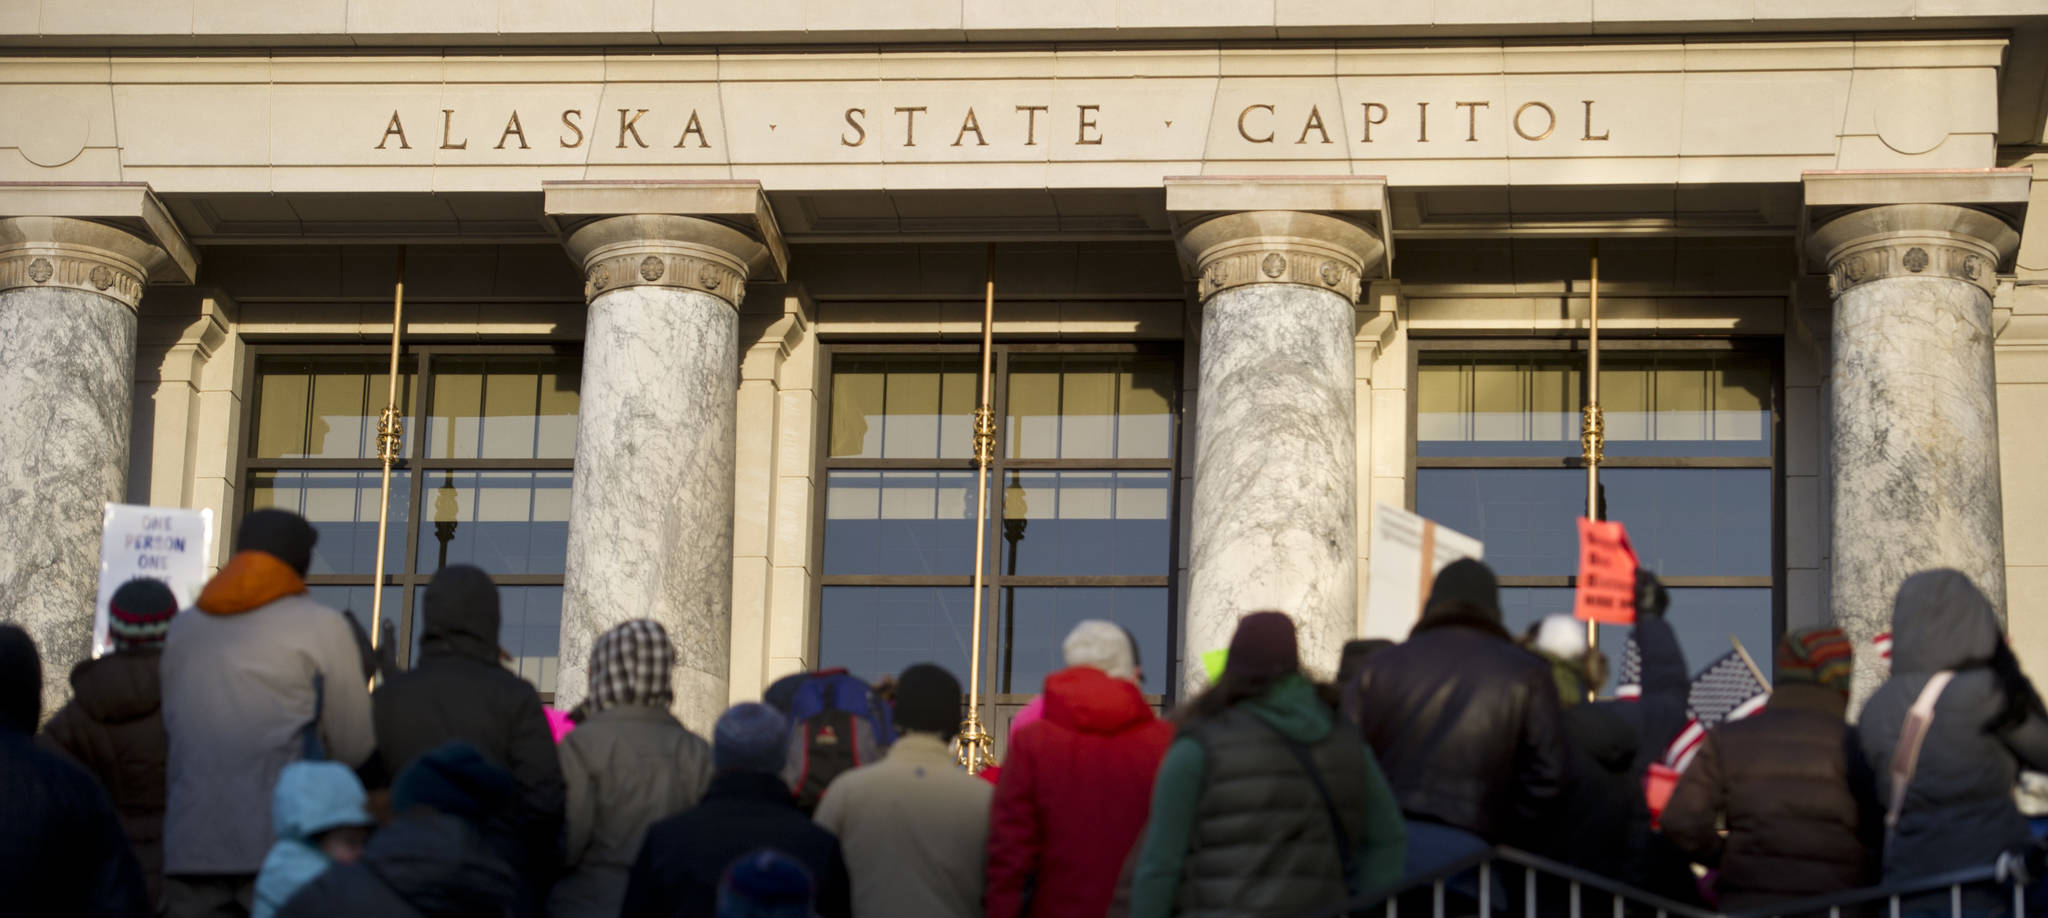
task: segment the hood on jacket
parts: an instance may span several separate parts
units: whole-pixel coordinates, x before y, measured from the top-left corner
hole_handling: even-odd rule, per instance
[[[40,655],[33,639],[23,628],[10,623],[0,623],[0,728],[34,733],[40,720],[42,684]]]
[[[1578,704],[1566,712],[1566,722],[1572,741],[1610,774],[1621,775],[1629,772],[1639,747],[1639,741],[1633,729],[1607,704]]]
[[[1045,720],[1079,731],[1096,734],[1113,734],[1156,719],[1156,713],[1144,700],[1137,685],[1089,666],[1075,666],[1052,673],[1045,680]]]
[[[1318,743],[1330,733],[1334,724],[1332,711],[1318,696],[1314,684],[1298,673],[1281,677],[1262,696],[1241,703],[1249,710],[1287,737],[1305,744]]]
[[[666,709],[673,699],[671,679],[676,652],[664,627],[650,619],[633,619],[616,625],[599,636],[591,651],[586,699],[578,708],[586,717],[612,707],[633,705]]]
[[[510,866],[494,853],[476,829],[460,818],[430,809],[416,809],[403,815],[373,836],[358,867],[367,868],[403,901],[427,916],[501,916],[507,914],[520,883]]]
[[[127,723],[153,716],[161,708],[160,648],[141,649],[126,650],[80,663],[74,668],[69,678],[74,697],[85,714],[93,721],[105,724]]]
[[[1913,575],[1902,584],[1896,598],[1892,623],[1893,645],[1892,671],[1899,673],[1936,671],[1959,668],[1988,662],[2003,639],[1992,605],[1985,596],[1961,571],[1938,569]]]
[[[425,592],[421,644],[423,656],[450,654],[486,661],[494,664],[498,662],[501,615],[498,589],[485,571],[470,565],[453,565],[442,569],[435,574]]]
[[[288,563],[265,551],[246,550],[238,552],[205,586],[194,606],[207,614],[224,616],[248,612],[281,598],[306,592],[305,580]]]
[[[338,827],[370,825],[374,822],[366,811],[366,796],[363,786],[351,769],[333,761],[299,761],[287,765],[280,773],[273,796],[272,813],[273,833],[281,840],[306,841],[321,833]]]

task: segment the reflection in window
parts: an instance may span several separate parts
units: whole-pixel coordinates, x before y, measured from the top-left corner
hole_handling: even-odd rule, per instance
[[[1606,454],[1617,457],[1656,456],[1769,457],[1774,383],[1769,360],[1753,354],[1621,353],[1603,356],[1600,397],[1607,437]],[[1579,452],[1580,407],[1583,402],[1583,355],[1560,353],[1520,355],[1427,355],[1417,369],[1417,437],[1420,456],[1576,456]]]
[[[971,637],[971,588],[827,586],[823,588],[820,615],[820,660],[823,667],[842,667],[867,680],[896,675],[914,663],[936,663],[963,680],[967,678]]]
[[[974,472],[896,472],[832,471],[828,477],[824,569],[827,574],[955,574],[971,571],[974,512]]]
[[[573,459],[575,426],[580,407],[580,363],[575,358],[533,357],[451,358],[436,362],[427,436],[430,458],[487,459]]]
[[[380,358],[285,358],[265,360],[255,388],[256,431],[250,447],[255,458],[298,459],[302,458],[365,459],[376,456],[376,426],[389,394],[388,362]],[[413,375],[409,368],[402,373],[401,404],[410,406]],[[402,435],[409,444],[412,431],[410,416],[402,420]]]
[[[1022,575],[1167,575],[1170,563],[1169,472],[1159,471],[1012,471],[1002,493],[1005,549],[1004,571]]]
[[[829,456],[836,458],[942,459],[971,456],[972,418],[978,397],[977,366],[972,359],[892,357],[888,358],[848,358],[835,361],[832,385],[832,412]]]
[[[1172,393],[1176,380],[1174,363],[1169,359],[1119,356],[1017,357],[1010,364],[1005,453],[1012,458],[1049,459],[1166,458],[1172,445]]]
[[[1062,643],[1074,626],[1085,619],[1106,619],[1124,627],[1136,640],[1143,677],[1142,690],[1148,693],[1164,693],[1171,673],[1167,670],[1169,617],[1168,592],[1164,587],[1077,587],[1021,588],[1006,589],[1003,666],[997,692],[1037,693],[1047,675],[1064,667]]]
[[[293,511],[308,519],[318,533],[308,575],[349,574],[370,575],[374,569],[381,472],[333,471],[280,471],[251,473],[248,509],[278,508]],[[385,554],[387,571],[399,570],[404,558],[404,532],[409,509],[407,472],[393,472],[390,531]]]

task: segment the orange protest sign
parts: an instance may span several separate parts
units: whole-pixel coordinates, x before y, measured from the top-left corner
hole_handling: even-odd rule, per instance
[[[1578,523],[1580,539],[1580,563],[1573,617],[1582,620],[1621,625],[1634,623],[1634,589],[1637,560],[1622,523],[1579,518]]]

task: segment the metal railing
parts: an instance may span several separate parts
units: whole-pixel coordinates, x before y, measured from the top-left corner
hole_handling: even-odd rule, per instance
[[[1496,847],[1461,858],[1434,872],[1358,897],[1343,905],[1309,913],[1302,918],[1433,916],[1506,916],[1583,918],[1590,916],[1677,918],[1789,918],[1793,916],[1825,916],[1831,918],[1928,916],[2027,915],[2030,869],[2019,854],[2003,854],[1995,863],[1897,884],[1871,887],[1775,904],[1769,907],[1719,912],[1667,899],[1590,872],[1512,848]]]

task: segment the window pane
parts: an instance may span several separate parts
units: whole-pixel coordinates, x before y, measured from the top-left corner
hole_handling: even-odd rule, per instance
[[[1128,629],[1136,639],[1144,693],[1164,693],[1169,670],[1168,645],[1169,610],[1167,590],[1162,587],[1048,587],[1006,589],[1008,607],[1002,629],[1004,645],[1002,652],[1004,679],[998,691],[1040,693],[1045,676],[1064,667],[1062,644],[1068,633],[1083,619],[1110,620]]]
[[[259,365],[256,393],[255,427],[250,440],[255,458],[375,458],[377,422],[389,395],[388,363],[382,358],[265,358]],[[411,371],[408,364],[404,372],[400,397],[401,412],[410,408]],[[401,417],[401,436],[409,436],[412,429],[410,417]]]
[[[1173,436],[1171,408],[1176,364],[1168,358],[1109,356],[1026,356],[1012,357],[1007,393],[1006,456],[1040,459],[1170,458]]]
[[[1600,379],[1607,455],[1621,457],[1727,456],[1766,457],[1771,454],[1769,421],[1773,404],[1773,369],[1767,358],[1752,354],[1625,351],[1603,355]],[[1437,353],[1423,356],[1417,375],[1417,435],[1419,456],[1502,457],[1569,457],[1579,455],[1580,410],[1584,401],[1583,354]]]
[[[1679,639],[1689,673],[1696,674],[1733,649],[1728,636],[1733,633],[1767,675],[1772,673],[1774,638],[1771,590],[1767,588],[1672,588],[1669,620]],[[1571,614],[1575,592],[1568,588],[1503,587],[1501,591],[1504,624],[1511,635],[1521,637],[1534,622],[1549,614]],[[1601,625],[1599,647],[1608,660],[1610,676],[1602,694],[1612,693],[1631,627]]]
[[[832,471],[828,477],[824,572],[828,574],[971,575],[973,571],[974,472],[900,472]]]
[[[252,510],[276,507],[299,513],[312,523],[319,534],[308,574],[373,574],[378,516],[377,505],[381,473],[377,471],[277,471],[251,474],[248,508]],[[409,504],[409,473],[394,470],[392,477],[388,535],[385,553],[387,574],[403,572]]]
[[[875,358],[851,357],[834,361],[829,455],[834,458],[966,458],[972,454],[972,414],[978,397],[978,369],[972,358],[900,357]]]
[[[559,586],[502,586],[498,587],[500,607],[499,647],[512,657],[502,665],[532,683],[540,693],[556,692],[559,663],[559,644],[563,589]],[[416,589],[414,604],[414,625],[408,666],[419,666],[425,630],[425,586]]]
[[[435,472],[427,473],[416,570],[427,574],[449,564],[473,564],[492,574],[555,574],[564,572],[572,473],[565,471],[529,472]]]
[[[1011,473],[1002,495],[1004,571],[1022,575],[1166,575],[1171,572],[1170,477],[1168,472],[1032,471]]]
[[[914,663],[933,663],[942,666],[966,684],[971,643],[971,588],[962,587],[869,587],[827,586],[822,589],[819,656],[821,668],[842,667],[871,682],[879,677],[895,675]]]
[[[307,588],[308,595],[322,604],[349,613],[367,635],[371,632],[372,606],[372,588],[369,584],[357,585],[312,585]],[[383,589],[381,616],[394,624],[394,634],[401,633],[398,624],[402,614],[402,596],[400,588],[388,586]]]
[[[1667,576],[1770,576],[1772,569],[1771,482],[1769,469],[1628,469],[1603,469],[1600,480],[1606,499],[1606,518],[1623,522],[1642,564]],[[1418,469],[1416,512],[1484,542],[1486,561],[1504,576],[1573,575],[1577,569],[1576,519],[1584,514],[1584,471],[1568,469]]]
[[[539,357],[436,358],[428,430],[428,451],[431,458],[500,459],[573,458],[576,419],[579,409],[580,359],[548,356]]]

